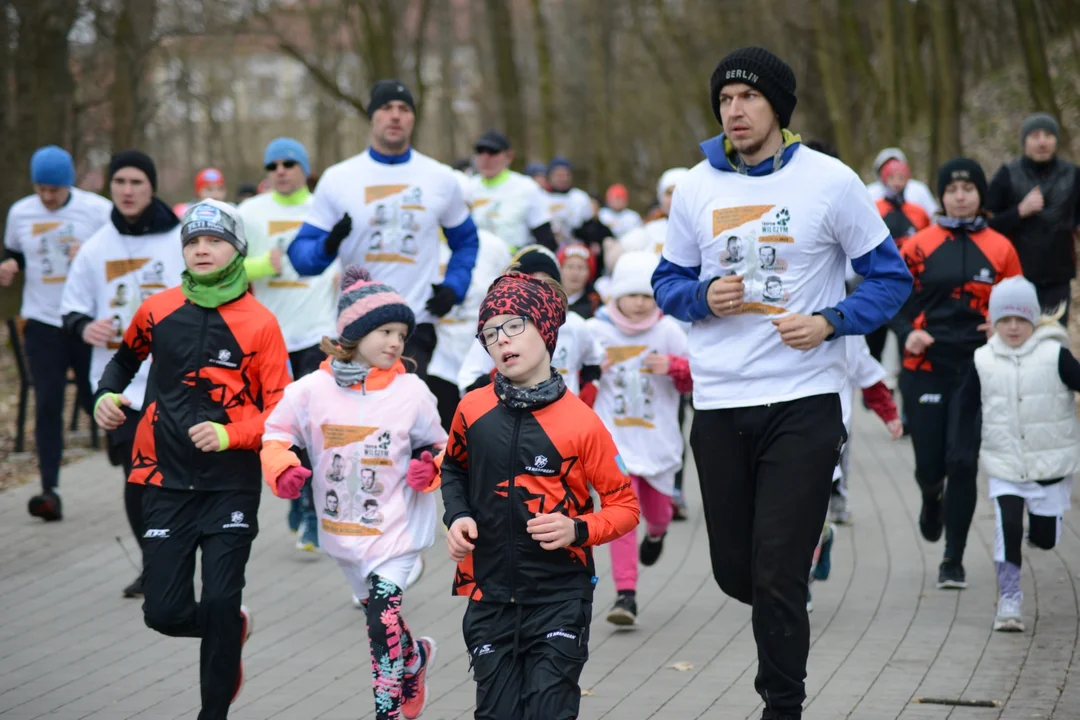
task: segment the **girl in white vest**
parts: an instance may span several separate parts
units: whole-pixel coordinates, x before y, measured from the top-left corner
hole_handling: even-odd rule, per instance
[[[981,407],[981,434],[980,460],[988,479],[990,495],[995,502],[997,528],[994,553],[1000,595],[993,629],[1004,631],[1023,631],[1020,573],[1024,507],[1028,512],[1028,538],[1032,546],[1051,550],[1060,537],[1063,514],[1069,509],[1073,474],[1080,470],[1080,432],[1073,392],[1080,391],[1080,364],[1070,352],[1068,334],[1057,322],[1063,309],[1053,316],[1041,316],[1036,288],[1028,280],[1018,276],[1004,280],[992,290],[988,310],[995,333],[986,345],[975,352],[973,368],[965,380],[963,392],[964,414],[976,417]]]
[[[659,260],[651,250],[625,253],[617,261],[612,278],[612,299],[586,323],[589,333],[597,339],[605,354],[594,409],[612,435],[625,464],[647,526],[646,535],[637,547],[637,533],[630,532],[609,543],[617,599],[606,619],[617,627],[636,624],[636,590],[639,564],[650,567],[658,561],[673,513],[672,497],[675,489],[675,476],[683,464],[683,439],[677,418],[681,394],[692,390],[686,333],[675,319],[664,316],[654,301],[650,280]]]

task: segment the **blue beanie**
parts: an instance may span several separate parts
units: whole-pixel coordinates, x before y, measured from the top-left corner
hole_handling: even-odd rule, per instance
[[[30,166],[31,181],[35,184],[62,187],[70,187],[74,185],[76,178],[74,165],[72,157],[66,150],[54,145],[50,145],[38,149],[32,156]]]
[[[287,137],[278,137],[271,141],[264,152],[264,165],[268,165],[277,160],[293,160],[299,163],[305,175],[310,175],[310,167],[308,153],[304,146],[297,140]]]
[[[550,162],[547,168],[547,172],[550,174],[553,170],[559,167],[564,167],[569,170],[572,170],[572,166],[569,160],[563,157],[554,157]]]

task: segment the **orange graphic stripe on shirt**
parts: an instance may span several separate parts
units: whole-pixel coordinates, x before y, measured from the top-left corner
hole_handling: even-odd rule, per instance
[[[636,345],[632,346],[615,346],[607,347],[605,350],[608,361],[613,364],[620,363],[642,354],[648,349],[648,345]]]
[[[115,279],[137,270],[141,268],[150,262],[150,258],[133,258],[129,259],[110,260],[105,262],[106,282],[110,282]]]
[[[289,280],[282,280],[272,280],[268,281],[268,287],[273,288],[308,288],[309,284],[301,281]]]
[[[374,262],[397,263],[415,264],[416,259],[397,253],[367,253],[365,256],[365,262]]]
[[[62,223],[58,221],[49,221],[45,222],[37,222],[32,224],[31,229],[32,236],[38,236],[46,233],[60,227]]]
[[[481,198],[473,201],[471,206],[474,210],[490,203],[492,199],[486,198]]]
[[[717,209],[713,211],[712,222],[712,229],[714,237],[724,232],[741,226],[749,222],[759,219],[776,206],[772,205],[754,205]]]
[[[377,536],[382,534],[380,530],[365,525],[354,523],[332,521],[322,517],[320,522],[323,530],[329,533],[337,535],[354,536]]]
[[[395,184],[391,185],[378,185],[365,187],[365,204],[369,204],[378,200],[386,198],[406,190],[410,186],[407,184]]]
[[[753,314],[776,315],[788,312],[786,308],[769,304],[756,302],[750,302],[743,305],[740,312],[743,314]]]
[[[324,442],[324,450],[337,447],[343,447],[356,442],[361,442],[377,431],[379,427],[326,424],[321,424]]]
[[[796,241],[793,237],[785,235],[764,235],[758,238],[759,244],[774,243],[793,243]]]
[[[656,426],[652,423],[642,418],[636,417],[614,417],[614,423],[616,427],[640,427],[646,429],[655,429]]]
[[[303,223],[299,220],[273,220],[268,222],[268,234],[273,235],[300,228]]]

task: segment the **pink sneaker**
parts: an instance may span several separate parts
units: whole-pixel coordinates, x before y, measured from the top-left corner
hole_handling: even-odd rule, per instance
[[[241,652],[246,642],[253,632],[253,617],[251,612],[246,606],[242,605],[240,610],[243,620],[243,626],[241,646]],[[234,704],[241,691],[244,683],[244,668],[242,659],[241,659],[234,693],[230,702]]]
[[[429,637],[420,637],[415,644],[421,657],[420,666],[415,674],[405,673],[403,684],[403,698],[401,709],[403,716],[408,720],[414,720],[420,716],[426,704],[426,677],[436,658],[437,648],[435,641]]]

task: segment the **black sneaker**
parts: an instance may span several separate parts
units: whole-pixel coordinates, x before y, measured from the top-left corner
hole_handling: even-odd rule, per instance
[[[606,618],[608,622],[618,626],[632,626],[636,624],[637,607],[636,602],[636,594],[631,591],[620,591],[616,601]]]
[[[937,584],[937,589],[963,589],[967,588],[966,577],[962,564],[946,559],[939,565],[939,574]]]
[[[800,720],[802,714],[788,714],[765,709],[761,717],[761,720]]]
[[[30,515],[40,518],[47,522],[59,521],[62,520],[62,504],[59,495],[51,491],[47,491],[41,494],[33,496],[28,503],[28,511]]]
[[[664,539],[666,536],[666,532],[655,540],[648,535],[642,540],[639,550],[639,560],[642,566],[651,566],[655,564],[662,552]]]
[[[919,518],[919,527],[922,535],[928,542],[935,542],[939,540],[943,532],[943,507],[941,492],[927,495],[923,494],[922,506]]]
[[[123,589],[123,597],[128,598],[136,598],[143,597],[143,589],[144,571],[130,584]]]

